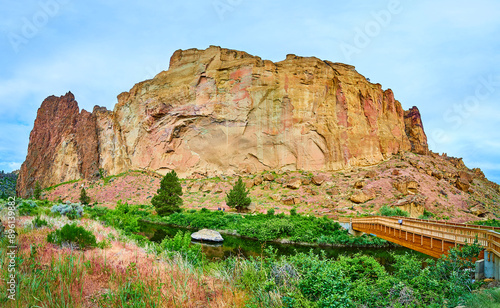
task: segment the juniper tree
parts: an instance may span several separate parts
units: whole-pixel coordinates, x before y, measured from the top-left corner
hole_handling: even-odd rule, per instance
[[[90,198],[86,193],[86,191],[84,187],[82,187],[81,190],[80,197],[79,199],[82,204],[87,205],[90,203]]]
[[[231,190],[227,193],[226,198],[226,203],[229,207],[238,209],[236,211],[240,211],[248,208],[252,200],[248,197],[249,191],[246,187],[241,178],[240,177]]]
[[[181,197],[183,193],[182,192],[182,188],[177,175],[175,171],[172,171],[166,174],[161,181],[160,186],[161,187],[157,190],[157,194],[151,200],[152,204],[155,208],[157,213],[161,216],[165,216],[180,211],[180,206],[182,205],[183,201]]]
[[[33,193],[33,197],[35,200],[39,200],[42,192],[42,189],[40,184],[39,181],[36,181]]]

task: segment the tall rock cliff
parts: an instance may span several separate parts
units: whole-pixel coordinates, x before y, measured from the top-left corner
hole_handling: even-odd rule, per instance
[[[160,73],[154,78],[137,84],[128,92],[118,95],[118,103],[112,112],[96,106],[91,114],[79,109],[71,93],[59,98],[51,96],[42,103],[31,135],[27,158],[22,167],[17,189],[20,196],[29,195],[36,181],[45,187],[67,180],[96,177],[103,172],[109,175],[132,169],[146,169],[165,173],[174,168],[181,176],[229,174],[267,170],[317,170],[327,171],[374,164],[401,151],[412,151],[423,154],[428,152],[427,141],[417,107],[405,112],[390,90],[383,91],[380,84],[372,84],[349,65],[290,55],[283,61],[275,63],[243,52],[212,46],[205,50],[177,50],[171,58],[169,70]]]

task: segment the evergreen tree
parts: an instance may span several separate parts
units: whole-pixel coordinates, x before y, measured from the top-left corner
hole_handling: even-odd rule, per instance
[[[151,200],[152,204],[155,208],[157,213],[161,216],[165,216],[180,211],[180,206],[182,205],[183,201],[181,197],[183,193],[182,192],[182,188],[178,178],[176,172],[172,170],[172,171],[166,174],[161,181],[160,186],[161,187],[157,190],[157,194]]]
[[[90,202],[91,201],[89,196],[88,196],[84,187],[82,187],[79,200],[80,200],[81,203],[85,205],[88,205]]]
[[[39,200],[42,192],[42,189],[39,182],[37,181],[36,181],[33,193],[33,197],[35,200]]]
[[[240,177],[236,183],[226,196],[226,203],[229,207],[238,209],[236,211],[240,211],[244,209],[248,209],[248,208],[252,200],[248,197],[249,191],[246,187],[241,178]]]

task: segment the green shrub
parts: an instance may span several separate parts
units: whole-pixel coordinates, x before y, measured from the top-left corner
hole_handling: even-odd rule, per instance
[[[161,181],[160,186],[161,187],[157,190],[157,194],[152,198],[151,202],[155,208],[159,216],[164,216],[169,215],[176,212],[180,212],[180,207],[183,202],[181,196],[183,195],[182,188],[176,173],[173,169],[172,171],[166,174]]]
[[[27,216],[36,215],[38,212],[38,206],[36,202],[32,200],[23,200],[18,204],[18,208],[19,214],[21,216],[29,215]]]
[[[52,213],[59,213],[60,215],[68,217],[68,218],[73,220],[74,219],[81,218],[83,214],[83,208],[80,203],[71,203],[68,201],[69,202],[57,204],[52,207],[51,210]]]
[[[226,204],[231,208],[235,208],[239,211],[243,210],[248,208],[252,200],[248,197],[249,191],[246,187],[241,178],[240,177],[231,190],[227,193],[226,198]]]
[[[184,257],[191,262],[197,264],[201,259],[201,245],[191,245],[191,233],[187,232],[178,231],[173,238],[165,238],[159,246],[160,251],[158,252],[165,251],[167,255],[172,256],[174,252],[179,252]]]
[[[435,214],[431,213],[433,212],[428,211],[425,209],[424,208],[424,213],[417,218],[421,219],[425,219],[428,220],[434,218],[435,218]]]
[[[82,227],[75,224],[66,224],[60,229],[56,230],[52,232],[47,235],[47,240],[49,243],[53,243],[60,246],[64,246],[68,245],[72,247],[76,246],[77,249],[84,249],[88,248],[97,247],[96,238],[93,234]]]
[[[44,226],[48,226],[48,222],[46,220],[42,219],[38,216],[36,216],[32,221],[33,227],[36,228],[42,228]]]
[[[383,205],[379,210],[379,215],[384,216],[395,216],[408,217],[410,216],[408,212],[405,211],[398,208],[393,208]]]
[[[270,209],[268,210],[267,211],[267,215],[270,216],[274,216],[275,212],[275,209]]]

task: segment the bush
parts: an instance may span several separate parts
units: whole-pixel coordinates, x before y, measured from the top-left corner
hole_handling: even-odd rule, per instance
[[[157,191],[157,195],[153,196],[151,202],[155,208],[159,216],[164,216],[169,215],[176,212],[180,212],[180,207],[183,202],[181,197],[179,197],[183,195],[181,185],[177,176],[176,172],[172,170],[172,171],[166,174],[161,181],[160,187]]]
[[[19,215],[21,216],[28,215],[28,216],[35,215],[38,213],[38,206],[36,202],[32,200],[22,200],[20,204],[18,206]]]
[[[70,219],[74,219],[81,218],[83,214],[83,208],[80,203],[74,203],[66,202],[68,203],[63,203],[54,205],[51,209],[52,214],[53,213],[59,213],[60,215],[68,217]]]
[[[167,255],[172,256],[174,252],[179,252],[185,258],[193,263],[198,263],[201,259],[201,245],[191,245],[191,233],[179,231],[173,238],[165,238],[161,243],[159,247],[161,250],[159,251],[166,251]]]
[[[248,196],[249,192],[246,187],[241,178],[240,177],[231,190],[227,193],[226,198],[226,204],[231,208],[235,208],[239,211],[243,210],[248,208],[252,200]]]
[[[60,229],[56,230],[52,232],[47,235],[47,241],[61,246],[67,246],[74,247],[77,249],[83,249],[95,247],[97,246],[96,238],[93,234],[82,227],[75,224],[66,224]]]
[[[48,222],[46,220],[42,219],[38,216],[36,216],[32,221],[33,227],[36,228],[42,228],[44,226],[48,226]]]
[[[394,216],[409,217],[409,213],[405,211],[398,208],[393,208],[386,206],[382,206],[379,210],[379,215],[384,216]]]

